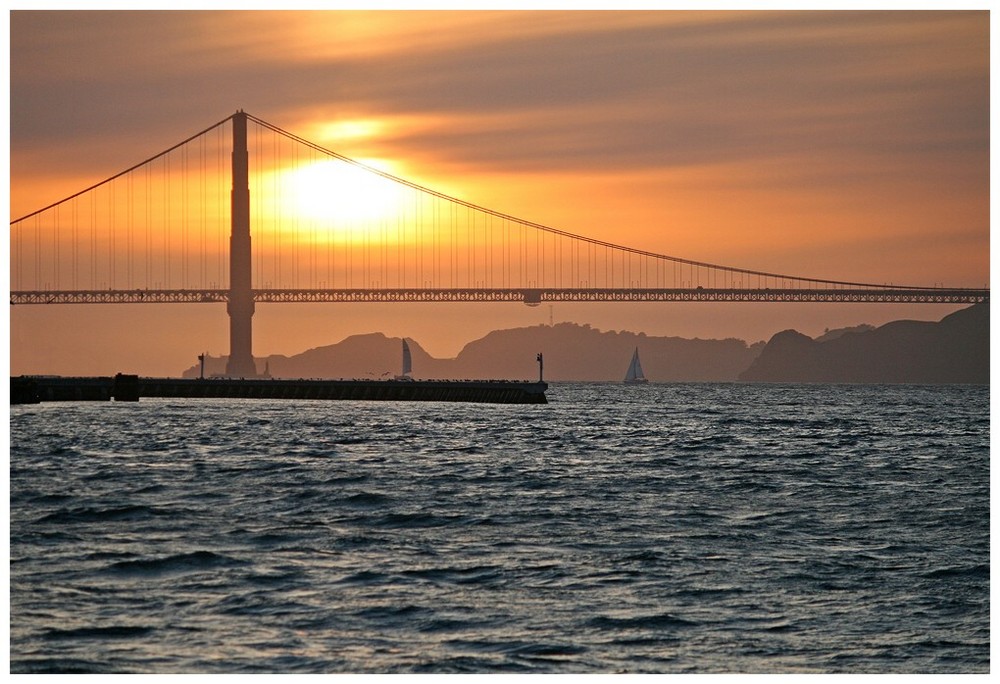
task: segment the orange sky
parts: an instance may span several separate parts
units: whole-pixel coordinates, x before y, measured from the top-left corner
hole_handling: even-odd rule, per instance
[[[836,280],[979,287],[989,282],[989,16],[987,12],[543,12],[16,12],[11,13],[10,212],[13,219],[129,167],[241,109],[349,157],[380,160],[401,176],[480,205],[570,232],[658,253],[745,268]],[[559,304],[532,309],[519,305],[329,305],[259,305],[254,319],[255,355],[290,354],[372,330],[414,339],[435,356],[449,356],[490,329],[564,321],[684,337],[737,337],[753,342],[790,327],[815,336],[825,328],[902,319],[938,320],[955,307],[873,305]],[[108,373],[179,374],[201,352],[228,353],[228,323],[222,305],[12,307],[11,312],[11,373]]]

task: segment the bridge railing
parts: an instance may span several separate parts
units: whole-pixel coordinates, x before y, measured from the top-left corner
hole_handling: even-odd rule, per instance
[[[425,288],[261,289],[253,290],[254,301],[259,303],[442,302],[515,302],[532,306],[547,302],[812,302],[873,303],[972,304],[989,300],[989,289],[961,288],[765,288]],[[11,305],[46,304],[226,303],[229,299],[229,289],[184,289],[162,290],[135,289],[127,290],[37,291],[11,291]]]

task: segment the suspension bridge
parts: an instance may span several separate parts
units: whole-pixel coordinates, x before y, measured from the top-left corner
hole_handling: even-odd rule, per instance
[[[552,228],[442,193],[327,149],[240,110],[225,119],[142,162],[70,196],[11,221],[11,304],[225,303],[231,321],[228,375],[254,377],[251,320],[258,302],[522,302],[530,306],[559,301],[592,302],[686,301],[695,302],[855,302],[964,304],[989,300],[989,289],[904,286],[807,278],[713,264],[637,249]]]

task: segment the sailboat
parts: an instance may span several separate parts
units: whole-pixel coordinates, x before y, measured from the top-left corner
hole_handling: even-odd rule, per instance
[[[413,380],[410,376],[412,369],[412,362],[410,349],[405,337],[402,341],[402,373],[394,378],[397,380]]]
[[[625,384],[646,384],[648,382],[643,373],[638,354],[638,348],[636,347],[624,381]]]

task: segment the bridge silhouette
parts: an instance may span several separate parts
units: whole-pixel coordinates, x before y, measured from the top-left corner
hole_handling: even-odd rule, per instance
[[[560,230],[456,198],[331,151],[241,110],[191,137],[119,173],[56,202],[11,221],[11,304],[226,303],[230,321],[229,376],[255,376],[252,352],[252,317],[257,302],[519,302],[532,306],[547,302],[633,302],[648,301],[732,302],[973,303],[989,300],[989,289],[906,286],[819,279],[731,267],[660,254]]]

